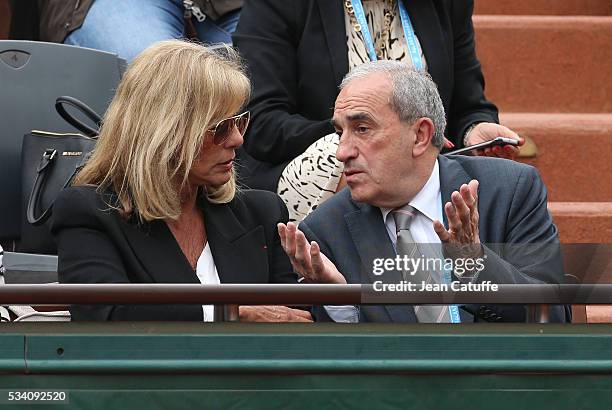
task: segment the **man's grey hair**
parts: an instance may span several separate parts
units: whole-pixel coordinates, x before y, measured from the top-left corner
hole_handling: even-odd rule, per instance
[[[351,81],[378,73],[387,73],[392,83],[391,98],[390,103],[392,108],[398,115],[401,121],[410,124],[422,117],[426,117],[432,120],[435,128],[431,143],[440,150],[442,148],[446,123],[444,108],[435,83],[427,72],[414,69],[401,62],[389,60],[379,60],[371,62],[367,62],[352,69],[343,79],[340,86],[341,91]]]

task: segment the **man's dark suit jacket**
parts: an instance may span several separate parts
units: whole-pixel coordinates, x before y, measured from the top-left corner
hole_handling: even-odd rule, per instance
[[[463,156],[438,156],[442,205],[450,200],[450,194],[464,184],[475,178],[480,182],[478,203],[480,239],[483,244],[531,244],[525,247],[495,247],[496,251],[485,245],[485,269],[480,272],[477,281],[489,281],[500,284],[557,283],[563,282],[563,270],[557,230],[547,209],[546,190],[535,168],[508,160]],[[318,242],[321,249],[344,275],[348,283],[361,283],[362,277],[371,277],[374,258],[395,258],[395,252],[383,221],[380,209],[367,204],[353,202],[348,187],[322,204],[298,226],[309,240]],[[416,317],[411,306],[401,305],[365,306],[360,307],[360,320],[367,322],[416,322]],[[471,305],[466,307],[476,320],[511,322],[525,320],[524,306],[500,305],[477,306]],[[566,321],[566,313],[562,307],[555,307],[552,321]],[[326,320],[324,311],[320,309],[315,312],[319,320]],[[400,272],[390,272],[400,278]]]
[[[339,84],[349,68],[343,4],[344,0],[246,0],[237,29],[233,36],[233,41],[247,61],[253,85],[253,92],[249,107],[252,113],[252,121],[243,146],[255,159],[273,164],[284,164],[269,172],[266,189],[276,190],[278,179],[286,163],[300,154],[315,141],[334,131],[330,123]],[[438,87],[448,118],[448,137],[458,147],[462,146],[463,135],[470,124],[477,122],[498,122],[497,108],[485,99],[483,75],[475,51],[472,21],[473,0],[410,0],[405,3],[428,64],[428,70]],[[263,172],[261,167],[252,166],[251,172]]]
[[[115,201],[111,193],[99,194],[93,186],[70,187],[62,192],[55,203],[52,230],[58,246],[59,264],[59,279],[61,283],[200,283],[197,277],[164,221],[137,223],[136,217],[126,220],[107,205]],[[203,212],[208,240],[221,283],[296,283],[297,278],[280,244],[276,224],[288,220],[287,210],[283,202],[275,194],[263,191],[240,191],[229,204],[212,204],[202,197],[198,203]],[[166,305],[152,306],[134,305],[130,306],[75,306],[71,310],[73,320],[164,320],[203,321],[202,305]]]

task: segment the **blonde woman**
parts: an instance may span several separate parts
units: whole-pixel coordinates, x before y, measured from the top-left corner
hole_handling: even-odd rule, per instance
[[[251,190],[236,192],[234,166],[235,150],[243,143],[243,136],[249,121],[249,113],[240,111],[249,99],[250,83],[233,51],[227,47],[221,54],[194,43],[172,40],[154,44],[137,57],[129,67],[105,116],[98,144],[91,159],[78,175],[73,187],[63,191],[55,204],[52,230],[58,245],[60,283],[294,283],[296,277],[280,245],[275,225],[288,218],[284,203],[273,193]],[[212,321],[212,306],[135,306],[75,306],[71,310],[73,320],[177,320]],[[241,321],[311,321],[310,313],[281,306],[259,307],[243,306],[240,311]]]

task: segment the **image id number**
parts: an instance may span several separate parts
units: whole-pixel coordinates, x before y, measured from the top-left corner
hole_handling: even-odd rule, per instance
[[[68,400],[68,394],[64,391],[47,391],[29,390],[25,391],[11,390],[4,390],[2,396],[0,403],[39,402],[62,402],[66,403]]]

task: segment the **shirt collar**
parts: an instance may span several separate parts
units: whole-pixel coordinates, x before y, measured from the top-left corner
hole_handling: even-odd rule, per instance
[[[423,187],[413,198],[408,204],[413,207],[432,221],[437,219],[442,221],[442,212],[441,207],[439,169],[438,160],[436,159],[431,175]],[[388,215],[394,208],[380,208],[384,221]]]

